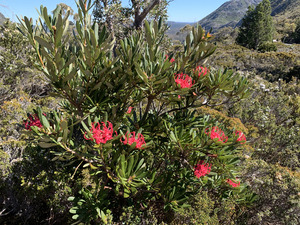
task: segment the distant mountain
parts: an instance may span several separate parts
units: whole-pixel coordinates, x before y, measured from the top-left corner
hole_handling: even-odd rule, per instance
[[[221,28],[230,26],[231,27],[235,27],[238,22],[243,18],[248,9],[248,7],[251,5],[257,6],[262,0],[232,0],[226,2],[213,12],[201,20],[199,22],[200,25],[207,30],[211,28],[215,31]]]
[[[175,34],[182,28],[187,25],[194,25],[195,23],[184,22],[180,22],[168,21],[168,23],[167,21],[168,25],[170,28],[167,32],[167,34]]]
[[[184,27],[184,26],[190,24],[188,25],[192,25],[196,23],[186,22],[180,22],[168,21],[167,24],[168,22],[168,27],[169,25],[172,29],[176,29]]]
[[[166,33],[170,38],[174,40],[178,40],[183,41],[185,39],[186,33],[180,33],[180,29],[186,26],[186,25],[190,25],[192,26],[196,23],[183,22],[179,22],[169,21],[167,22],[169,27],[169,28],[166,32]]]

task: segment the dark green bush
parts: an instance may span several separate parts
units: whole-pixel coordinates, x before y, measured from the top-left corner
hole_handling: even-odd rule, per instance
[[[293,78],[294,77],[298,80],[300,77],[300,65],[298,65],[290,69],[290,71],[285,74],[281,77],[282,79],[288,82],[290,82]]]
[[[264,42],[258,46],[258,51],[261,52],[266,52],[277,51],[277,47],[274,43],[268,42]]]
[[[91,22],[88,12],[92,3],[80,1],[78,12],[80,19],[76,22],[75,45],[68,43],[68,14],[63,17],[60,6],[54,10],[53,16],[48,15],[46,7],[41,7],[41,16],[44,22],[32,29],[32,21],[26,17],[21,22],[20,28],[36,51],[38,68],[45,74],[57,95],[63,99],[62,108],[46,114],[38,107],[26,122],[33,125],[27,128],[28,142],[33,145],[37,144],[49,154],[43,154],[49,165],[51,161],[56,161],[55,168],[63,164],[65,169],[74,164],[74,172],[87,174],[87,182],[78,178],[78,187],[74,184],[68,199],[72,207],[70,211],[73,219],[85,224],[116,223],[122,218],[133,223],[143,223],[136,218],[148,215],[145,211],[153,211],[153,221],[170,223],[179,209],[189,207],[189,202],[201,189],[213,192],[217,202],[231,200],[238,205],[251,204],[249,189],[237,179],[239,172],[239,159],[246,136],[240,131],[206,115],[199,115],[195,109],[205,104],[203,100],[212,105],[221,103],[230,99],[237,100],[248,96],[247,79],[227,69],[213,69],[203,68],[202,62],[215,51],[215,46],[209,42],[211,35],[198,26],[187,37],[182,51],[164,53],[164,27],[162,20],[149,22],[145,21],[143,29],[132,32],[130,36],[116,42],[105,29]],[[36,177],[41,180],[43,191],[47,186],[47,177],[43,169],[36,169]],[[68,171],[62,171],[66,178],[72,177]],[[50,190],[65,189],[59,186],[52,186]],[[61,182],[68,186],[73,180],[67,180]],[[135,214],[129,215],[133,206]],[[53,198],[41,196],[45,200]],[[68,205],[62,201],[63,206]]]

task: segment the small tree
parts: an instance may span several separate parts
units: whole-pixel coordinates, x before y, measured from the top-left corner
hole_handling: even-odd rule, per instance
[[[265,42],[271,42],[273,37],[273,29],[274,31],[273,24],[271,14],[271,6],[269,0],[264,0],[259,4],[258,4],[256,8],[250,7],[249,8],[245,16],[242,21],[242,25],[241,25],[239,34],[236,40],[238,44],[250,48],[257,49],[259,45]]]
[[[254,8],[253,6],[249,6],[246,14],[242,20],[242,22],[237,39],[236,38],[237,43],[243,46],[247,47],[254,46],[255,25],[253,21],[254,21],[255,17],[255,13]]]
[[[122,7],[121,0],[96,0],[95,5],[93,11],[93,15],[94,19],[100,26],[105,25],[112,36],[113,37],[121,38],[125,36],[131,30],[140,29],[145,19],[152,20],[158,20],[158,18],[163,18],[163,20],[167,20],[167,7],[170,1],[171,0],[154,0],[150,1],[146,0],[141,1],[131,0],[131,7]]]
[[[106,26],[113,39],[115,36],[119,37],[123,35],[124,31],[128,28],[130,24],[128,20],[130,13],[131,15],[131,10],[128,8],[123,8],[120,0],[96,0],[95,5],[93,11],[93,15],[94,19],[101,27]]]
[[[294,40],[296,43],[300,43],[300,20],[298,20],[297,23],[295,31],[293,35],[294,36]]]

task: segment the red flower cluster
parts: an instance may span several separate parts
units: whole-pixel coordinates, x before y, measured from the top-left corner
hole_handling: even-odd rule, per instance
[[[126,113],[129,114],[132,112],[133,107],[129,106],[131,107],[128,107],[128,109]]]
[[[246,142],[246,138],[244,134],[242,133],[244,132],[239,131],[235,131],[235,135],[237,136],[238,134],[238,138],[237,141],[242,143],[243,144],[247,143]]]
[[[179,74],[175,75],[175,81],[179,86],[180,84],[180,88],[191,88],[195,82],[193,82],[191,77],[186,74],[180,73],[182,74]]]
[[[209,128],[207,128],[206,127],[205,132],[212,140],[217,138],[219,142],[220,141],[224,143],[226,143],[228,139],[228,136],[225,136],[224,132],[219,128],[216,126],[214,126],[209,132]]]
[[[95,127],[95,123],[92,123],[92,127],[90,131],[91,131],[92,135],[92,138],[88,138],[86,137],[86,133],[85,131],[84,138],[87,140],[96,140],[94,141],[98,144],[103,143],[104,145],[107,141],[112,139],[113,133],[113,125],[109,122],[107,120],[108,128],[104,122],[102,122],[102,130],[101,127],[100,122],[96,123],[97,127],[96,125]]]
[[[136,147],[134,148],[141,149],[142,149],[142,146],[147,143],[146,142],[145,143],[144,136],[140,133],[139,132],[136,139],[136,134],[135,132],[131,132],[130,135],[127,135],[127,132],[125,136],[123,136],[124,142],[122,139],[121,141],[122,143],[132,145],[134,143],[136,143]]]
[[[208,70],[208,69],[209,68],[205,67],[198,66],[196,69],[197,72],[199,72],[198,75],[199,77],[204,76],[207,74]]]
[[[173,58],[171,58],[170,61],[172,63],[176,60]],[[166,54],[166,61],[169,57],[168,54],[167,56]]]
[[[207,163],[204,163],[204,161],[200,161],[196,166],[195,168],[194,166],[194,175],[198,178],[199,178],[206,175],[207,174],[209,174],[211,170],[211,166]]]
[[[29,120],[24,120],[23,123],[24,125],[26,130],[31,130],[32,125],[33,126],[36,126],[40,128],[43,126],[40,121],[37,115],[36,114],[34,115],[29,114],[28,116]]]
[[[113,139],[113,132],[114,134],[113,128],[113,124],[108,121],[107,120],[107,125],[103,122],[92,123],[92,127],[90,131],[92,134],[92,138],[86,137],[86,131],[84,135],[84,139],[89,140],[94,140],[98,144],[102,143],[104,144],[108,141],[112,139]],[[141,149],[146,142],[145,143],[144,137],[140,132],[137,136],[135,132],[131,132],[128,136],[127,133],[123,137],[123,141],[121,137],[121,141],[123,144],[127,144],[131,145],[136,142],[136,148]],[[115,133],[117,134],[116,130]]]
[[[226,182],[233,187],[239,187],[240,186],[240,182],[236,183],[238,181],[234,182],[233,181],[229,179],[228,178]]]

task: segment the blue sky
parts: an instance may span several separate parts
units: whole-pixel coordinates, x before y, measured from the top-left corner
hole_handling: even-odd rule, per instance
[[[216,9],[228,0],[173,0],[170,4],[168,11],[170,21],[183,22],[195,22],[201,19]],[[53,10],[57,4],[62,2],[72,7],[75,12],[76,10],[76,5],[74,0],[0,0],[0,12],[5,16],[11,19],[16,22],[17,21],[16,16],[23,16],[32,17],[37,20],[38,14],[36,9],[39,9],[40,5],[46,6],[49,10]],[[128,4],[129,0],[122,0],[124,5]]]

